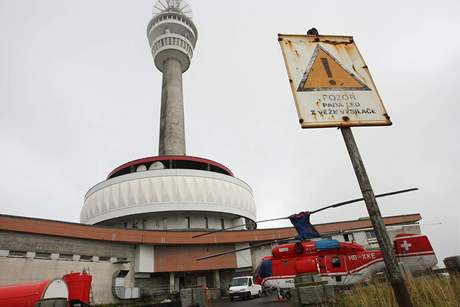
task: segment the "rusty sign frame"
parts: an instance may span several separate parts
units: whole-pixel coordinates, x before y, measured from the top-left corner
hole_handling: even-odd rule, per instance
[[[348,127],[356,126],[388,126],[392,123],[364,60],[356,45],[352,36],[309,35],[278,34],[278,39],[282,52],[300,124],[302,128]],[[353,79],[364,87],[356,88],[352,87],[342,88],[332,86],[309,89],[302,89],[307,80],[320,49],[322,50]],[[323,100],[333,97],[354,97],[362,108],[351,109],[347,101],[346,106],[319,110],[321,105],[334,105]],[[366,111],[362,115],[360,112]]]

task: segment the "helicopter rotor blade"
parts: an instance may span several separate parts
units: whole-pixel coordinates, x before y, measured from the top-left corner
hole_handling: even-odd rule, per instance
[[[196,261],[200,261],[228,254],[233,253],[240,251],[251,249],[268,245],[279,242],[279,241],[295,239],[295,237],[284,237],[286,238],[282,238],[262,243],[247,247],[243,248],[236,249],[223,252],[206,256],[195,259]]]
[[[354,199],[329,205],[310,212],[310,215],[330,208],[334,208],[358,202],[364,200],[364,198],[358,198]],[[241,225],[233,226],[222,229],[210,231],[193,236],[191,237],[194,238],[200,237],[220,232],[245,226],[246,224]],[[389,196],[418,190],[418,188],[411,188],[409,189],[399,190],[391,192],[375,195],[375,198],[377,198]],[[259,221],[255,222],[256,224],[261,223],[280,220],[289,219],[289,215],[288,217],[283,217],[264,220]]]
[[[355,199],[338,203],[321,208],[310,212],[310,214],[313,214],[330,208],[334,208],[353,203],[357,202],[362,201],[365,199],[363,198],[357,198]],[[375,198],[377,198],[389,196],[404,193],[418,190],[418,188],[409,188],[411,189],[400,190],[381,194],[375,195]]]
[[[242,224],[242,225],[233,226],[222,229],[215,230],[192,236],[192,238],[195,238],[208,235],[211,234],[224,231],[241,227],[246,226],[246,224]],[[258,221],[254,223],[262,223],[267,222],[281,220],[289,218],[287,217],[282,217],[280,218],[276,218],[264,220]]]

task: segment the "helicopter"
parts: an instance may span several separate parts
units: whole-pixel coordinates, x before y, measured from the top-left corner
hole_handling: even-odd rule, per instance
[[[263,257],[256,269],[254,275],[255,282],[266,288],[277,289],[279,294],[283,298],[289,299],[290,295],[289,290],[295,288],[294,281],[295,277],[301,274],[315,274],[331,285],[344,286],[369,281],[376,273],[384,272],[385,267],[382,250],[367,249],[355,242],[340,242],[336,240],[327,239],[311,240],[322,237],[310,222],[311,215],[324,210],[338,207],[361,201],[364,198],[357,198],[324,207],[310,212],[305,211],[285,217],[263,220],[255,223],[260,223],[285,219],[289,219],[297,232],[297,236],[278,239],[247,247],[210,255],[195,259],[199,261],[227,254],[268,245],[278,244],[272,248],[272,255]],[[393,241],[393,247],[396,257],[406,271],[415,274],[421,273],[431,268],[437,264],[437,259],[428,237],[424,235],[412,234],[398,234]],[[376,195],[377,198],[419,190],[416,188],[412,188]],[[220,230],[216,230],[203,233],[193,236],[198,237],[243,226],[239,225]],[[287,241],[292,243],[281,243]]]
[[[385,267],[381,250],[368,250],[356,243],[340,242],[336,240],[321,240],[301,242],[301,248],[295,243],[282,244],[272,248],[272,256],[265,256],[255,271],[255,282],[269,288],[289,289],[294,288],[294,279],[297,275],[307,273],[320,275],[322,281],[326,281],[330,284],[344,286],[369,281],[375,273],[383,272]],[[398,234],[393,242],[395,254],[400,264],[413,275],[424,272],[437,264],[437,259],[429,240],[426,235],[406,234]]]

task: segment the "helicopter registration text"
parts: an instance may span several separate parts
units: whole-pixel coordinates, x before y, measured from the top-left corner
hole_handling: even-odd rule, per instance
[[[353,261],[371,260],[377,259],[376,255],[373,253],[362,253],[364,254],[350,255],[348,256],[348,260]]]

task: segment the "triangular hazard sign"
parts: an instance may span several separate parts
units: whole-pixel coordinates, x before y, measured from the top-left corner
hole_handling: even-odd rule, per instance
[[[342,66],[339,61],[319,45],[317,45],[307,67],[307,68],[297,90],[299,92],[303,91],[342,90],[352,90],[356,91],[363,90],[371,90],[367,86],[352,73]]]

